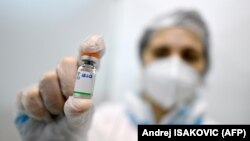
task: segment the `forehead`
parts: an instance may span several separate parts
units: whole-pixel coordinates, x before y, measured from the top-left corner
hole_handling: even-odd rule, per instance
[[[157,30],[159,31],[154,32],[149,42],[149,46],[152,47],[156,47],[160,46],[165,45],[176,48],[181,48],[187,46],[194,48],[197,50],[203,50],[202,43],[202,41],[196,33],[192,32],[192,31],[182,27],[171,27],[173,28],[168,28]]]

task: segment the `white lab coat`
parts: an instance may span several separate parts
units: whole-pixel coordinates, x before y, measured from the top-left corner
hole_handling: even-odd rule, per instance
[[[126,102],[122,103],[107,103],[99,107],[95,112],[91,126],[87,136],[88,140],[89,141],[137,141],[137,124],[132,120],[127,111],[128,108],[133,111],[137,113],[136,115],[139,119],[143,119],[145,116],[150,119],[154,116],[146,105],[142,103],[142,100],[136,96],[132,94],[126,100]],[[214,123],[206,118],[204,118],[202,123],[199,124],[214,124]],[[165,117],[164,117],[160,124],[164,124],[165,121],[169,121],[169,115]],[[198,112],[203,113],[200,111],[203,111],[204,105],[198,105]],[[193,110],[194,114],[197,113],[197,110]],[[150,124],[154,124],[153,120]]]

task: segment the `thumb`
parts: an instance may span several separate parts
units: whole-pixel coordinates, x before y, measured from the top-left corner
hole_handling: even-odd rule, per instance
[[[91,35],[93,36],[89,36],[85,39],[83,41],[80,45],[79,50],[78,60],[78,64],[80,64],[81,60],[81,56],[84,56],[85,55],[97,58],[99,60],[101,59],[105,52],[105,45],[103,37],[99,35]],[[96,64],[96,68],[98,69],[100,68],[100,64],[99,62]]]
[[[105,45],[103,37],[100,35],[91,35],[93,36],[89,36],[83,40],[83,41],[80,45],[79,50],[79,54],[80,56],[85,55],[87,55],[99,58],[99,59],[104,55],[105,51]]]
[[[75,130],[79,130],[83,128],[85,129],[83,130],[88,130],[88,129],[90,125],[91,121],[94,111],[94,107],[91,99],[86,99],[76,98],[72,96],[70,96],[67,100],[64,106],[64,110],[65,114],[69,127]]]

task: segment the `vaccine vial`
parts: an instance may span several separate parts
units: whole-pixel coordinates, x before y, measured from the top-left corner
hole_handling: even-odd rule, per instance
[[[96,68],[98,64],[98,58],[91,56],[90,56],[85,55],[81,56],[81,63],[77,71],[75,85],[73,93],[74,98],[75,97],[89,99],[93,96],[94,88],[96,73]]]

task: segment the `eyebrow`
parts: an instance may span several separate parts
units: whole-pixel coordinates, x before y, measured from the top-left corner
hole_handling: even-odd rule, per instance
[[[182,48],[186,48],[191,49],[198,52],[198,53],[202,53],[203,51],[203,46],[201,50],[196,48],[196,47],[188,45],[184,45],[186,46],[182,46]]]

